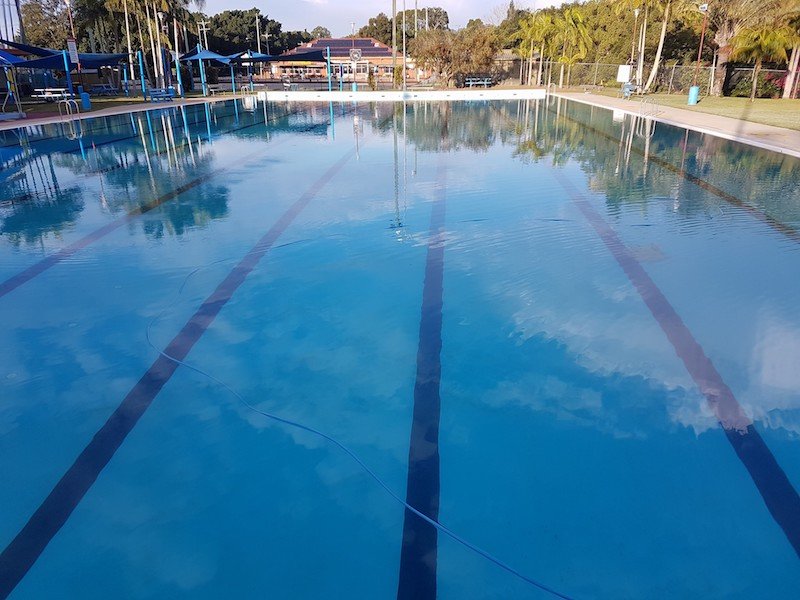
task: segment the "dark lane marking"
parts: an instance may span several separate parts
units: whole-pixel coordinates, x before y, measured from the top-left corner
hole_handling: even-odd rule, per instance
[[[446,171],[441,158],[437,170],[437,187],[431,215],[422,301],[413,412],[409,452],[406,502],[434,521],[438,521],[440,490],[440,463],[438,443],[440,414],[440,391],[442,332],[443,281],[446,203]],[[403,600],[435,600],[437,591],[437,529],[407,509],[405,509],[398,589],[397,598]]]
[[[225,165],[186,183],[156,198],[145,204],[132,209],[127,213],[81,238],[68,246],[42,259],[19,273],[0,283],[0,298],[8,294],[55,265],[67,259],[79,251],[109,234],[130,221],[148,212],[170,200],[176,199],[184,193],[231,169],[240,167],[256,159],[264,157],[264,149],[247,155],[236,161],[236,165]],[[285,138],[272,143],[270,149],[287,141],[292,138]],[[317,127],[321,124],[315,124],[309,128]]]
[[[160,355],[136,384],[78,457],[17,535],[0,555],[0,598],[6,598],[30,569],[52,539],[64,524],[155,398],[179,366],[175,361]],[[306,206],[355,154],[353,148],[324,173],[306,192],[301,195],[234,268],[205,301],[167,346],[163,353],[182,362],[225,305],[273,245]]]
[[[661,167],[684,178],[689,182],[714,195],[728,203],[742,209],[757,219],[793,241],[800,244],[800,232],[797,228],[782,222],[756,207],[733,195],[726,192],[703,179],[687,172],[683,169],[656,155],[649,153],[649,159]],[[617,145],[618,140],[608,133],[567,114],[561,114],[561,116],[595,133]],[[645,157],[645,151],[632,143],[631,148],[640,156]],[[552,113],[553,109],[547,108]]]
[[[560,170],[555,170],[556,178],[591,225],[627,276],[664,332],[721,425],[727,438],[750,475],[773,518],[782,529],[796,553],[800,556],[800,497],[762,438],[713,364],[669,301],[616,233],[585,197]]]

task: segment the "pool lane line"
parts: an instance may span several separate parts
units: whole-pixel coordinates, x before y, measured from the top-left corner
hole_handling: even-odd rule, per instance
[[[259,240],[206,299],[139,380],[73,463],[20,531],[0,555],[0,598],[7,598],[33,565],[49,543],[59,531],[153,401],[180,365],[169,357],[183,361],[233,295],[294,220],[356,153],[356,149],[350,149],[303,193]]]
[[[177,198],[186,192],[212,179],[218,175],[231,169],[240,167],[254,160],[264,157],[263,150],[246,155],[237,161],[236,165],[228,165],[220,167],[159,196],[147,203],[130,210],[124,215],[97,229],[81,238],[75,242],[35,263],[22,271],[0,283],[0,299],[55,265],[69,258],[79,251],[140,216],[167,202]],[[292,138],[284,138],[284,140],[274,142],[271,148],[286,142]],[[313,124],[308,130],[317,127],[322,124]]]
[[[743,210],[779,233],[795,242],[800,244],[800,230],[779,220],[760,209],[734,195],[727,192],[673,164],[667,160],[651,153],[648,158],[659,166],[682,177],[689,182],[730,204]],[[606,132],[601,130],[563,112],[560,116],[577,124],[617,144],[618,140]],[[640,156],[645,157],[644,150],[631,143],[631,148]],[[549,112],[556,114],[550,107],[546,107]]]
[[[440,389],[441,369],[444,252],[447,182],[444,160],[441,156],[437,168],[435,196],[431,211],[420,320],[412,421],[409,450],[406,502],[432,520],[438,522],[440,494],[440,459],[438,443],[441,406]],[[437,593],[437,528],[405,508],[397,596],[398,600],[435,600]]]
[[[555,169],[555,177],[600,238],[635,288],[666,336],[715,415],[732,447],[753,481],[774,520],[783,531],[796,553],[800,558],[800,496],[724,380],[702,347],[657,285],[615,231],[560,169]]]
[[[265,125],[271,122],[275,122],[298,113],[299,109],[295,111],[285,113],[249,124],[220,131],[215,132],[220,135],[226,135],[261,125]],[[83,177],[89,178],[109,173],[129,166],[117,162],[115,165],[76,175],[78,180]],[[96,147],[140,138],[139,134],[132,136],[128,136],[108,141],[94,143]],[[19,202],[24,202],[29,194],[24,194],[13,198],[4,200],[12,203]],[[163,150],[153,151],[151,157],[159,156],[168,152],[173,149],[167,145]],[[189,143],[184,134],[182,142],[175,145],[175,149],[182,149],[188,147]],[[80,149],[67,150],[69,151],[58,152],[55,154],[71,154],[80,151]],[[152,132],[156,135],[165,131],[162,127]],[[226,119],[235,113],[222,116],[222,119]],[[184,129],[183,125],[181,124],[175,129]],[[326,123],[321,123],[316,126],[320,126]],[[193,126],[198,123],[192,123]]]

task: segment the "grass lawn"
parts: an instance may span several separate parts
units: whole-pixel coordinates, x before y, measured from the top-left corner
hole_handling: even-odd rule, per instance
[[[793,129],[800,130],[800,99],[791,100],[775,99],[760,99],[750,102],[749,98],[727,97],[715,97],[711,96],[701,97],[699,104],[692,106],[687,105],[687,95],[671,94],[652,94],[647,96],[653,99],[656,103],[664,106],[683,109],[695,112],[714,114],[758,123]],[[616,90],[605,89],[593,92],[612,97],[618,97],[620,93]]]

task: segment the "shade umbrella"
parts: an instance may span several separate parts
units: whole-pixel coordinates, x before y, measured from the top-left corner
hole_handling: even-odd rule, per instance
[[[204,96],[208,96],[208,90],[205,76],[204,61],[216,61],[227,66],[231,59],[225,56],[203,48],[199,44],[195,49],[183,55],[180,60],[185,62],[190,61],[195,61],[199,63],[201,78],[201,82]]]

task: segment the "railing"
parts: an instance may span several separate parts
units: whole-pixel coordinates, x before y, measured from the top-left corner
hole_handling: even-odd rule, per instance
[[[80,106],[76,99],[65,99],[58,102],[59,113],[62,120],[66,117],[70,117],[74,114],[80,114]]]

